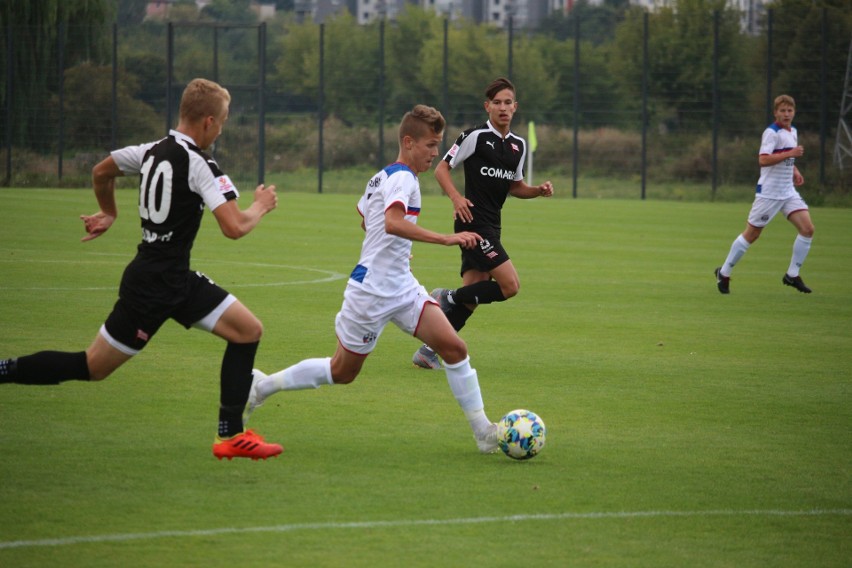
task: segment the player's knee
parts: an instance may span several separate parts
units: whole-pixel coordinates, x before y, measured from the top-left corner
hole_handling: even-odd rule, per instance
[[[501,292],[506,299],[512,298],[517,295],[519,291],[520,285],[519,281],[516,280],[511,282],[505,283],[501,283]]]
[[[115,369],[104,365],[95,360],[89,355],[87,355],[87,363],[89,376],[89,380],[94,382],[97,381],[101,381],[107,378]]]
[[[332,372],[332,379],[335,384],[349,384],[353,382],[357,376],[359,372],[348,370]]]
[[[330,365],[330,371],[333,384],[349,384],[353,382],[360,372],[361,367],[363,360],[359,361],[347,360],[347,357],[341,357],[336,354],[331,360]]]
[[[454,364],[463,361],[468,355],[467,345],[459,337],[458,341],[452,342],[452,343],[442,347],[438,353],[444,361],[450,364]]]
[[[799,232],[800,235],[806,238],[811,238],[814,236],[815,228],[812,223],[802,227]]]
[[[243,329],[241,334],[243,341],[240,343],[252,343],[259,342],[263,334],[264,329],[261,321],[257,318],[253,318],[253,321]]]

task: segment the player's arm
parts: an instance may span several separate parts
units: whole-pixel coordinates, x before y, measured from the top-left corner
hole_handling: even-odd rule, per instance
[[[275,185],[265,186],[261,184],[255,190],[253,203],[246,210],[241,210],[234,199],[225,202],[214,209],[213,213],[224,235],[232,239],[239,239],[253,230],[263,216],[277,207],[277,198]]]
[[[522,180],[514,181],[510,184],[509,194],[517,198],[526,199],[541,197],[551,197],[553,194],[553,187],[551,181],[547,181],[542,184],[535,186],[531,186],[527,184]]]
[[[769,154],[763,154],[759,155],[759,165],[762,167],[768,167],[780,163],[789,158],[801,157],[805,151],[802,146],[798,146],[787,151]]]
[[[80,240],[88,241],[98,237],[109,229],[117,216],[117,207],[115,199],[115,178],[124,175],[111,155],[94,166],[92,173],[92,182],[95,195],[100,209],[94,215],[81,215],[87,235]]]
[[[446,246],[459,245],[465,248],[473,248],[483,238],[476,233],[467,231],[448,235],[431,231],[405,219],[405,208],[401,202],[395,202],[385,212],[385,231],[390,234],[413,241],[445,245]]]
[[[471,222],[474,218],[469,208],[473,207],[473,203],[467,199],[458,191],[453,182],[451,173],[452,169],[446,160],[441,160],[435,168],[435,174],[436,180],[443,191],[452,200],[454,211],[454,219],[459,219],[465,222]]]

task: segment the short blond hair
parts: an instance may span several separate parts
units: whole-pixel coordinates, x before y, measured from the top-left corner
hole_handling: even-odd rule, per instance
[[[795,110],[796,106],[795,101],[792,96],[787,95],[783,94],[778,96],[774,100],[774,109],[777,110],[780,106],[785,104],[792,106]]]
[[[444,117],[438,110],[430,106],[419,104],[405,114],[399,126],[399,141],[401,145],[405,135],[418,140],[430,134],[442,135],[446,124]]]
[[[220,117],[226,107],[230,104],[231,96],[227,89],[215,82],[206,79],[196,78],[187,85],[183,92],[179,111],[181,120],[192,123],[209,116]]]

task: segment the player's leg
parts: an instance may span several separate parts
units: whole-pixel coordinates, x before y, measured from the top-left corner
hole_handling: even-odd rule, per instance
[[[79,352],[42,351],[33,354],[0,362],[0,382],[35,385],[56,385],[69,380],[96,381],[104,379],[132,356],[120,351],[106,342],[102,335],[98,334],[86,351]]]
[[[733,242],[730,248],[729,253],[719,271],[720,275],[729,278],[734,267],[745,254],[751,245],[760,235],[763,227],[756,227],[748,223],[746,228]]]
[[[733,268],[741,259],[752,245],[759,237],[763,229],[780,210],[782,202],[760,197],[756,197],[750,210],[745,229],[732,243],[724,263],[713,271],[716,277],[718,290],[724,294],[729,293],[730,279]]]
[[[222,438],[229,438],[237,435],[244,431],[243,414],[248,400],[252,382],[252,370],[263,329],[261,323],[250,310],[232,296],[229,296],[225,307],[210,331],[227,341],[220,372],[220,405],[218,435]]]
[[[260,406],[266,398],[277,392],[311,389],[315,389],[324,385],[341,384],[350,384],[360,372],[367,355],[349,352],[339,342],[334,357],[316,358],[306,359],[275,373],[268,375],[261,375],[254,388],[254,407]]]
[[[804,293],[810,293],[811,289],[804,284],[799,274],[801,268],[808,255],[811,245],[815,229],[810,216],[809,211],[806,209],[798,209],[789,214],[787,218],[796,228],[798,233],[793,245],[793,249],[790,264],[782,280],[785,285],[791,286]]]
[[[454,290],[448,291],[447,299],[450,304],[457,306],[466,305],[471,312],[479,305],[505,301],[517,295],[520,286],[518,273],[511,260],[507,260],[485,271],[478,269],[471,269],[464,272],[462,286]]]
[[[187,301],[173,317],[187,327],[196,327],[225,339],[227,343],[220,369],[220,398],[218,427],[213,446],[213,454],[218,458],[246,457],[254,460],[277,456],[284,450],[279,444],[268,443],[256,432],[245,429],[243,418],[252,385],[252,371],[256,354],[263,331],[262,323],[249,309],[233,296],[202,275],[198,275]]]
[[[366,358],[374,347],[386,323],[385,319],[378,318],[373,313],[375,298],[347,288],[343,304],[335,319],[335,331],[338,338],[338,345],[333,357],[306,359],[268,376],[261,374],[259,379],[255,381],[250,398],[250,412],[259,406],[272,394],[283,391],[314,389],[324,385],[352,383],[360,372]]]
[[[474,434],[479,450],[484,453],[492,453],[497,449],[496,426],[486,416],[476,370],[471,367],[466,345],[454,330],[442,312],[435,304],[427,303],[423,306],[421,317],[413,335],[427,344],[434,346],[435,351],[442,357],[450,389],[469,422]]]
[[[467,267],[471,264],[463,260],[462,286],[454,290],[440,289],[433,290],[432,295],[438,302],[454,329],[458,332],[464,327],[478,305],[504,301],[516,295],[519,289],[519,276],[511,261],[508,259],[487,271]],[[440,360],[432,347],[425,343],[413,354],[412,361],[415,366],[431,369],[440,369]]]
[[[103,380],[145,346],[148,340],[158,329],[159,325],[144,323],[134,319],[131,313],[119,301],[86,351],[76,352],[43,351],[13,359],[0,360],[0,383],[11,383],[37,385],[56,385],[69,380],[92,381]],[[143,329],[150,330],[147,334]]]

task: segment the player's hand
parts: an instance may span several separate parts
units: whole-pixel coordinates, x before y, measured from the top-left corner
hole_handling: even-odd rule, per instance
[[[795,186],[800,186],[804,184],[804,178],[798,170],[794,170],[793,177],[793,182]]]
[[[84,242],[97,238],[109,229],[115,220],[115,216],[109,215],[101,211],[100,211],[92,215],[81,215],[80,218],[84,223],[84,225],[87,235],[80,240]]]
[[[803,156],[804,152],[804,150],[803,146],[798,146],[790,150],[790,156],[793,157],[799,157]]]
[[[450,235],[447,245],[458,245],[470,250],[475,247],[483,240],[481,236],[474,232],[465,231]]]
[[[543,197],[551,197],[553,194],[553,184],[549,180],[538,186],[539,195]]]
[[[455,220],[461,220],[462,222],[469,223],[473,220],[473,215],[469,209],[474,206],[472,202],[465,198],[460,196],[459,198],[453,200],[454,211],[453,218]]]
[[[257,186],[254,195],[254,201],[261,204],[264,208],[265,212],[271,211],[277,207],[278,200],[275,185],[265,186],[261,184]]]

